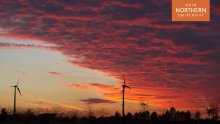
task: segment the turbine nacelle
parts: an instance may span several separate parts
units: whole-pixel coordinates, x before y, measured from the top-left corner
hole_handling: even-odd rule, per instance
[[[22,96],[21,92],[18,86],[19,85],[14,85],[16,86],[10,86],[13,87],[16,89],[14,90],[18,90],[19,94]]]
[[[132,89],[130,87],[126,85],[122,85],[122,88],[125,89],[125,88]]]
[[[128,86],[127,86],[125,82],[126,82],[124,75],[123,73],[123,76],[124,84],[122,85],[123,91],[125,88],[132,89]]]

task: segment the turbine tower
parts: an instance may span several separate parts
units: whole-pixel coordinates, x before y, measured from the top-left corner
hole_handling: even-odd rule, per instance
[[[130,87],[126,85],[125,80],[124,73],[123,76],[124,84],[122,86],[122,117],[124,118],[125,117],[124,104],[124,97],[125,89],[128,88],[130,89]]]
[[[18,89],[19,94],[22,96],[19,88],[18,85],[20,81],[20,79],[18,79],[18,81],[16,85],[10,87],[14,87],[14,108],[13,115],[17,114],[16,113],[16,92]]]

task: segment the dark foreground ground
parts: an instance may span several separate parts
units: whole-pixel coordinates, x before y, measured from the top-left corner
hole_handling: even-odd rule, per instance
[[[34,118],[16,118],[12,117],[5,120],[0,120],[0,124],[220,124],[220,121],[214,120],[208,120],[204,119],[196,120],[181,121],[177,121],[159,120],[146,120],[130,119],[126,119],[124,122],[122,118],[115,119],[117,118],[112,117],[98,118],[83,118],[79,119],[71,118],[56,118],[58,117],[50,118],[38,118],[40,117]]]
[[[37,114],[30,111],[25,112],[11,115],[13,114],[8,114],[6,110],[2,109],[0,116],[0,124],[220,124],[220,119],[218,111],[211,111],[206,118],[202,118],[200,113],[198,110],[197,112],[192,114],[190,111],[178,111],[173,107],[171,107],[169,111],[168,109],[165,113],[159,114],[155,112],[150,113],[149,111],[148,111],[137,112],[133,114],[131,113],[127,113],[123,118],[119,112],[115,112],[115,115],[110,116],[106,117],[96,117],[92,114],[91,113],[86,116],[82,117],[80,113],[74,113],[67,115],[63,114],[47,113]]]

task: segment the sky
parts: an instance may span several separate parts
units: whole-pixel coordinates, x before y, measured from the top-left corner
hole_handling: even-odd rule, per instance
[[[86,111],[86,104],[92,104],[96,110],[104,108],[111,113],[115,111],[121,111],[121,93],[122,75],[125,74],[126,82],[132,89],[126,89],[125,99],[126,97],[126,111],[134,112],[140,110],[139,102],[143,101],[149,104],[151,111],[160,111],[174,106],[178,109],[183,110],[205,110],[209,103],[210,99],[218,99],[220,92],[220,32],[220,4],[219,0],[211,0],[211,22],[171,22],[171,0],[113,0],[109,1],[97,0],[9,0],[0,2],[0,107],[12,108],[13,104],[13,90],[10,86],[14,85],[20,77],[19,86],[22,92],[22,97],[18,93],[17,105],[19,110],[29,108],[50,111],[58,111],[69,110]]]

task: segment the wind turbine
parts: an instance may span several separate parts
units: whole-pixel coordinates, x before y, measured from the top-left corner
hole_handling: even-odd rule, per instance
[[[122,102],[122,117],[124,118],[125,117],[124,104],[124,97],[125,89],[127,88],[132,89],[130,87],[126,85],[125,80],[124,73],[123,76],[124,84],[122,86],[122,99],[123,97]]]
[[[17,84],[13,86],[10,87],[14,87],[14,109],[13,113],[15,116],[16,112],[16,92],[18,89],[19,94],[22,96],[19,88],[18,85],[20,81],[20,79],[19,77]]]

